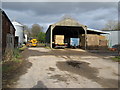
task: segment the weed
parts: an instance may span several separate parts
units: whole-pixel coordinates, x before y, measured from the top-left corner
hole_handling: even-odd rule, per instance
[[[21,51],[23,51],[28,47],[24,46],[18,49]]]
[[[13,50],[13,58],[18,58],[22,57],[20,55],[20,50],[16,48],[16,49]],[[15,59],[13,59],[13,60],[14,60]]]
[[[49,49],[51,48],[47,46],[44,48]]]
[[[118,62],[120,62],[120,56],[117,56],[113,58],[111,59]]]

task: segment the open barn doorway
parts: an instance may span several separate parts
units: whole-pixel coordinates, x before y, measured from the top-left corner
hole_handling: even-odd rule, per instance
[[[53,30],[52,35],[53,35],[52,38],[53,45],[52,45],[54,49],[55,45],[54,46],[55,39],[55,35],[64,35],[64,43],[67,43],[67,48],[71,48],[71,47],[75,46],[79,48],[82,48],[81,43],[82,40],[81,40],[80,36],[83,34],[85,34],[85,29],[84,31],[83,27],[77,26],[55,26]]]

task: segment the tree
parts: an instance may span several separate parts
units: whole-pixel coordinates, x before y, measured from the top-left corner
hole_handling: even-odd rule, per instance
[[[45,38],[46,36],[44,32],[41,32],[39,33],[37,39],[38,37],[38,41],[43,42],[41,43],[45,42]]]
[[[31,29],[26,25],[24,25],[24,34],[27,34],[29,38],[31,35]]]
[[[27,34],[27,35],[29,39],[34,38],[38,39],[38,41],[43,42],[45,42],[45,33],[43,31],[43,27],[37,24],[33,24],[31,28],[27,27],[29,26],[24,25],[24,33]]]
[[[113,20],[109,20],[109,22],[108,20],[105,26],[106,27],[101,30],[119,30],[118,25],[118,21]]]
[[[37,38],[40,32],[42,32],[43,28],[39,25],[37,24],[33,24],[31,30],[31,37],[36,38]]]

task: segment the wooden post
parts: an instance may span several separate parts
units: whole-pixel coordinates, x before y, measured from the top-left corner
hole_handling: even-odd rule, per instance
[[[52,48],[52,41],[53,33],[52,35],[54,26],[52,25],[51,24],[50,33],[50,48]]]
[[[87,27],[84,28],[85,32],[85,51],[87,48]]]
[[[51,25],[50,32],[50,48],[52,48],[52,27]]]

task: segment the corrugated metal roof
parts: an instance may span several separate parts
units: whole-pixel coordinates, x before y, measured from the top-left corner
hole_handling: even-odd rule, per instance
[[[64,19],[55,23],[51,25],[50,25],[48,29],[52,26],[71,26],[80,27],[87,28],[87,30],[90,31],[102,34],[110,34],[110,32],[103,31],[89,28],[88,29],[86,25],[81,24],[76,20],[72,18],[64,18]],[[48,31],[48,30],[47,29],[47,31]]]
[[[93,31],[106,34],[110,34],[110,32],[107,32],[99,30],[88,28],[86,28],[88,29],[86,30]]]
[[[54,24],[51,25],[56,26],[78,26],[87,27],[87,26],[79,23],[79,22],[72,18],[64,18],[64,19]]]
[[[22,24],[14,20],[13,22],[12,20],[12,24],[15,25],[20,26],[24,26]]]

